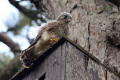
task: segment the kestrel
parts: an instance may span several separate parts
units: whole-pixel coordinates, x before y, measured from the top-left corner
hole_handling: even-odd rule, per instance
[[[54,43],[57,41],[58,41],[58,40],[62,35],[67,36],[68,34],[68,24],[72,19],[72,17],[70,13],[65,12],[63,13],[59,16],[58,17],[56,20],[48,21],[48,22],[41,26],[39,27],[42,27],[38,33],[38,34],[34,40],[33,41],[31,45],[26,49],[21,52],[21,56],[20,59],[25,67],[29,68],[32,64],[34,60],[36,60],[37,57],[41,55],[42,55],[43,52],[47,49]]]

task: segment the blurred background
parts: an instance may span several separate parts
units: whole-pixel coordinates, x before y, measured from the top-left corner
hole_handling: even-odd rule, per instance
[[[39,27],[40,29],[40,25],[44,24],[48,19],[40,13],[45,11],[41,10],[37,10],[35,5],[33,4],[33,0],[0,0],[0,80],[8,80],[11,76],[17,72],[20,67],[21,69],[21,62],[19,60],[19,55],[20,51],[26,49],[30,44],[30,43],[35,36],[37,35],[38,29]],[[37,0],[35,1],[40,1],[38,0]]]

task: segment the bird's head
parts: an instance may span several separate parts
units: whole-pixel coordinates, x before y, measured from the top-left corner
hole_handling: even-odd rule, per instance
[[[72,15],[70,13],[64,12],[60,14],[57,19],[59,21],[64,21],[68,23],[69,22],[72,20]]]

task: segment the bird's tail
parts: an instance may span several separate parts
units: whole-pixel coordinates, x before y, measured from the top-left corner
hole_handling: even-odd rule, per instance
[[[22,51],[20,57],[21,62],[22,62],[24,67],[29,68],[31,66],[32,66],[34,59],[35,59],[33,54],[32,51],[33,47],[29,47],[31,48],[28,48]]]

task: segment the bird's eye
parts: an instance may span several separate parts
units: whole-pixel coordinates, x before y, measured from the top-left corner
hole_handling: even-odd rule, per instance
[[[67,17],[67,15],[65,15],[64,18],[65,20]]]

